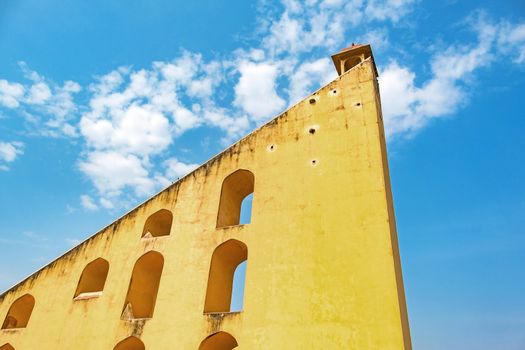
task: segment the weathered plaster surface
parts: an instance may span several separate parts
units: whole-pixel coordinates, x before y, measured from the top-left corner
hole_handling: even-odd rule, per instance
[[[382,350],[411,348],[402,281],[379,100],[373,62],[368,59],[212,159],[190,174],[141,205],[0,296],[0,322],[4,318],[11,303],[24,293],[31,293],[37,300],[27,328],[14,331],[0,331],[0,345],[9,342],[16,350],[49,349],[111,349],[121,340],[131,335],[139,336],[148,349],[197,349],[201,341],[212,332],[223,330],[234,336],[242,349],[353,349]],[[244,311],[230,314],[202,315],[211,256],[217,246],[231,238],[244,242],[248,248]],[[159,251],[164,257],[164,266],[153,317],[148,320],[122,321],[121,314],[134,262],[149,250]],[[251,223],[243,226],[215,228],[222,180],[239,168],[250,170],[256,176]],[[86,264],[100,256],[110,262],[109,273],[102,296],[87,300],[73,300],[79,277]],[[141,239],[146,218],[160,209],[168,209],[174,214],[171,235],[150,239]]]

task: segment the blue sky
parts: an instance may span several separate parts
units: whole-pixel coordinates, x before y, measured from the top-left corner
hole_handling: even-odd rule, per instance
[[[524,112],[519,103],[525,96],[525,5],[519,1],[416,1],[412,0],[238,1],[65,1],[7,0],[0,2],[0,268],[0,290],[4,290],[93,233],[304,96],[336,76],[328,56],[353,42],[371,42],[376,58],[388,138],[389,158],[412,337],[415,349],[525,349],[525,214]]]

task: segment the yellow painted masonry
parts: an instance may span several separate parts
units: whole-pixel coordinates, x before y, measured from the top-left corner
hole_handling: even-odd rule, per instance
[[[336,79],[161,192],[0,296],[0,322],[4,322],[4,329],[0,330],[0,345],[18,350],[85,349],[149,349],[158,350],[221,349],[268,350],[323,349],[410,350],[411,346],[393,209],[379,95],[373,58],[369,57]],[[247,265],[243,312],[204,313],[205,305],[210,310],[223,307],[207,297],[208,279],[247,256]],[[253,187],[252,215],[250,224],[217,227],[223,181],[240,168],[254,176],[224,183],[242,183],[239,194],[231,194],[233,203]],[[128,304],[143,297],[155,305],[151,316],[146,306],[143,318],[137,318]],[[210,274],[210,264],[216,248],[231,239],[237,240],[218,251],[227,261]],[[26,328],[15,326],[24,318],[12,312],[24,313],[31,305],[29,296],[10,308],[14,302],[27,293],[35,299]],[[145,232],[146,220],[160,209],[158,228],[150,219],[151,232]],[[160,235],[162,222],[170,224],[169,235]],[[15,319],[9,327],[4,321],[9,316]],[[221,215],[221,223],[236,220]],[[88,264],[82,283],[78,280]],[[92,282],[107,277],[104,284]],[[229,202],[223,210],[232,210]],[[222,197],[230,196],[224,188]],[[129,289],[132,272],[135,276]],[[158,274],[161,282],[154,284]]]

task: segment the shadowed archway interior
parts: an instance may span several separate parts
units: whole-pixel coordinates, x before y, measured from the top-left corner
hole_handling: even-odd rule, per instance
[[[133,336],[131,336],[123,340],[116,345],[113,350],[145,350],[145,346],[141,340]]]
[[[155,251],[150,251],[139,258],[135,264],[132,274],[126,299],[123,310],[122,319],[128,319],[151,318],[153,315],[164,262],[163,256],[159,253]]]
[[[35,300],[33,296],[29,294],[25,294],[13,302],[7,314],[2,326],[2,329],[24,328],[27,326],[35,304]]]
[[[236,339],[230,334],[226,332],[220,331],[209,336],[203,340],[199,347],[199,350],[232,350],[238,346]]]
[[[221,192],[217,221],[217,228],[238,225],[240,224],[241,216],[241,209],[243,201],[246,197],[254,192],[254,188],[255,178],[253,173],[248,170],[243,169],[239,169],[226,177],[223,182]]]
[[[213,253],[211,262],[207,290],[204,311],[205,313],[224,312],[230,312],[234,276],[236,268],[243,262],[247,260],[248,254],[248,247],[242,242],[234,239],[230,239],[217,247]]]

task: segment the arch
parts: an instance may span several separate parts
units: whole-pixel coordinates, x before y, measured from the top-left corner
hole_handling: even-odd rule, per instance
[[[253,193],[249,194],[243,199],[241,203],[240,214],[239,225],[243,225],[248,224],[251,222],[251,211],[253,200]]]
[[[243,169],[239,169],[226,177],[223,182],[221,190],[217,220],[217,228],[239,225],[241,208],[243,200],[249,195],[254,192],[254,186],[255,178],[253,173],[248,170]]]
[[[238,265],[235,269],[234,274],[232,286],[232,293],[230,307],[230,312],[239,312],[243,310],[244,298],[244,292],[246,272],[247,259]]]
[[[230,239],[217,247],[213,253],[211,261],[205,302],[204,313],[227,312],[231,312],[231,302],[233,286],[234,273],[238,265],[247,260],[248,252],[247,246],[240,241],[234,239]]]
[[[365,59],[359,56],[353,56],[355,57],[350,57],[345,60],[344,61],[344,68],[342,72],[343,73],[348,71],[352,68],[356,66],[362,62]]]
[[[236,348],[238,344],[235,338],[230,334],[224,331],[220,331],[209,336],[204,339],[199,346],[199,350],[230,350]]]
[[[166,236],[170,234],[173,218],[172,212],[166,209],[161,209],[148,217],[143,228],[142,237],[153,237]]]
[[[10,307],[2,326],[2,329],[23,328],[27,326],[35,304],[35,300],[33,296],[29,294],[25,294],[13,302]]]
[[[139,339],[137,337],[131,336],[127,338],[126,338],[118,343],[114,348],[113,350],[145,350],[145,346],[143,342]]]
[[[86,265],[79,280],[74,296],[75,299],[87,299],[97,297],[102,293],[107,277],[109,269],[109,262],[102,258],[97,258]]]
[[[155,251],[151,251],[139,257],[134,266],[126,298],[122,316],[123,319],[151,318],[153,315],[164,262],[163,256],[159,253]]]
[[[14,347],[8,343],[5,344],[1,346],[0,345],[0,350],[14,350]]]

